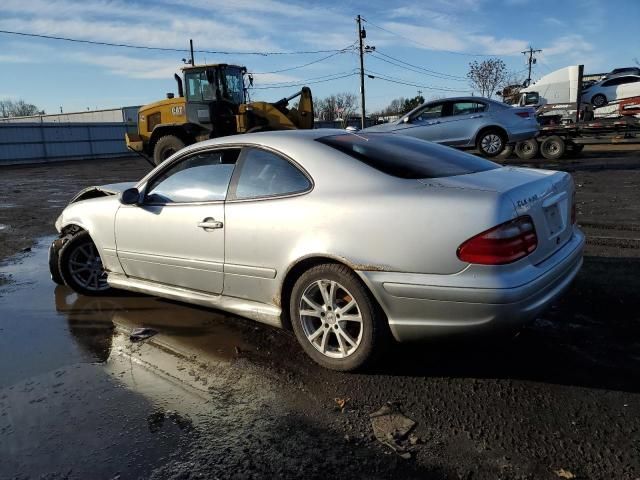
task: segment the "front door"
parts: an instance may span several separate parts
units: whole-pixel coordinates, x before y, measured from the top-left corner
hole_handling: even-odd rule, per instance
[[[422,109],[413,116],[408,123],[403,124],[401,133],[406,135],[429,141],[440,142],[442,138],[441,129],[441,124],[442,118],[445,114],[444,108],[446,103],[440,102],[438,103],[425,105]]]
[[[168,285],[217,294],[221,293],[223,288],[224,238],[225,218],[224,201],[239,152],[236,148],[201,152],[189,155],[174,162],[147,182],[143,203],[139,205],[123,205],[117,212],[115,226],[117,254],[124,271],[129,276]]]

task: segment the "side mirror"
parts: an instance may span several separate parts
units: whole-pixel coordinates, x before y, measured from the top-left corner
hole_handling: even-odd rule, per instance
[[[127,205],[137,205],[140,200],[140,193],[137,188],[133,187],[134,188],[129,188],[121,192],[119,199],[122,204]]]

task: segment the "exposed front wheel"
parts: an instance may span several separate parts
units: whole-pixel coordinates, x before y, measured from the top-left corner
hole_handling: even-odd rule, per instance
[[[290,316],[294,332],[299,342],[307,354],[320,365],[334,370],[351,371],[361,368],[370,363],[383,347],[387,337],[383,316],[359,278],[344,265],[332,264],[323,264],[310,269],[299,278],[293,287],[290,306]]]
[[[63,246],[59,252],[58,266],[61,277],[66,285],[78,293],[89,295],[105,295],[113,289],[107,284],[107,275],[103,267],[102,262],[97,249],[87,231],[82,231],[70,238]]]
[[[494,157],[500,154],[505,149],[506,141],[503,134],[497,130],[488,130],[481,133],[478,138],[476,148],[485,156],[490,157]]]

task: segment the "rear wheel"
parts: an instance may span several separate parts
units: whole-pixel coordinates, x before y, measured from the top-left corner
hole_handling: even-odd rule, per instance
[[[173,135],[167,135],[159,138],[154,147],[154,156],[153,160],[156,165],[159,165],[175,153],[185,147],[185,143],[179,138]]]
[[[540,150],[544,158],[551,160],[555,160],[560,159],[563,155],[565,151],[566,147],[564,140],[558,136],[551,136],[544,140],[540,146]]]
[[[506,143],[506,139],[503,133],[496,129],[489,129],[480,133],[477,140],[476,147],[484,156],[490,157],[494,157],[500,154],[504,150]]]
[[[525,160],[530,160],[534,158],[538,154],[539,150],[539,146],[538,142],[534,139],[530,139],[516,143],[515,150],[516,154],[520,159]]]
[[[87,231],[82,231],[72,237],[64,244],[59,253],[58,266],[60,274],[65,284],[78,293],[86,295],[104,295],[110,293],[112,289],[107,282],[107,275],[96,247]]]
[[[315,362],[329,369],[347,371],[359,369],[370,363],[381,350],[386,342],[387,334],[384,317],[361,281],[350,269],[343,265],[333,264],[323,264],[312,268],[303,274],[296,282],[292,291],[290,306],[290,316],[294,332],[299,342],[305,351]]]

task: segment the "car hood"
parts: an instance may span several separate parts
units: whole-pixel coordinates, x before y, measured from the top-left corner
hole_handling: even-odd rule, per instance
[[[105,196],[116,195],[127,189],[135,186],[136,182],[121,182],[118,183],[87,187],[76,194],[69,203],[74,203],[83,200]]]

